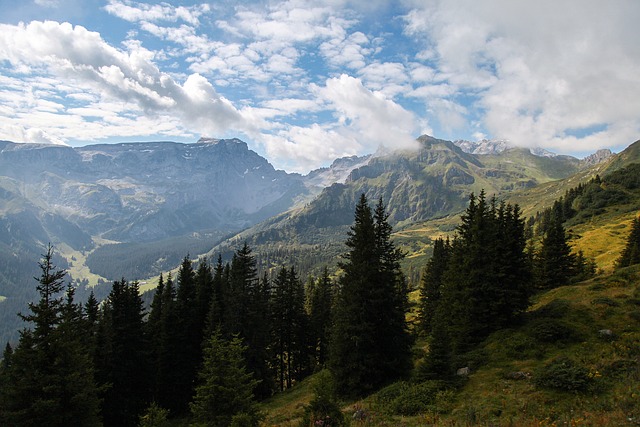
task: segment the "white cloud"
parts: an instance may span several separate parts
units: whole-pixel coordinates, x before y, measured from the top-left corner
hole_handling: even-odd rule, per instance
[[[109,45],[96,33],[79,26],[74,27],[67,23],[33,21],[26,25],[0,25],[0,58],[10,62],[17,69],[37,69],[51,76],[75,83],[81,90],[96,94],[105,101],[115,99],[136,105],[147,116],[175,115],[193,132],[208,134],[222,133],[231,128],[241,131],[246,125],[241,114],[228,100],[221,96],[205,78],[197,74],[190,75],[182,85],[167,74],[160,71],[154,63],[149,60],[149,52],[144,50],[121,51]]]
[[[364,147],[353,134],[345,134],[344,128],[330,129],[315,123],[307,127],[292,126],[275,134],[266,134],[261,136],[261,141],[269,157],[276,167],[285,169],[294,172],[306,173],[322,164],[326,164],[340,157],[355,155],[362,153]]]
[[[0,129],[0,140],[6,140],[23,142],[28,143],[53,144],[54,145],[68,145],[62,140],[54,136],[50,135],[42,129],[30,127],[26,128],[21,125],[3,125]]]
[[[533,3],[492,0],[484,2],[459,0],[447,1],[413,2],[417,6],[405,16],[407,34],[417,38],[423,37],[426,52],[435,52],[430,60],[437,64],[439,79],[444,79],[448,88],[456,89],[455,95],[477,97],[483,126],[495,138],[506,138],[521,145],[545,147],[568,153],[582,152],[607,146],[623,146],[636,139],[640,129],[640,50],[634,34],[640,14],[640,3],[632,0],[617,0],[603,4],[595,0],[573,0],[560,2],[545,0]],[[454,115],[444,120],[459,122],[463,117]],[[437,97],[451,97],[452,93],[431,93]],[[429,86],[421,92],[435,91],[437,87]]]
[[[399,149],[414,148],[416,144],[414,134],[418,127],[417,119],[414,115],[393,101],[387,98],[380,92],[373,92],[364,87],[359,79],[344,74],[337,78],[328,79],[325,87],[316,87],[317,94],[328,102],[337,113],[339,122],[346,127],[353,136],[357,140],[371,152],[375,151],[381,144],[392,149]]]
[[[57,7],[59,4],[59,0],[34,0],[34,3],[39,6],[47,7],[52,8]]]
[[[198,25],[200,16],[210,11],[210,7],[207,3],[191,6],[174,6],[167,3],[155,4],[140,3],[126,0],[122,1],[116,0],[110,0],[104,8],[107,12],[127,21],[132,22],[144,21],[149,22],[168,21],[172,22],[183,21],[193,25]]]

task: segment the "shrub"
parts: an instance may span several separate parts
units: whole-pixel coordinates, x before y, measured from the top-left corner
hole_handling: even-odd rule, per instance
[[[544,350],[535,340],[528,336],[521,333],[515,333],[503,342],[505,354],[509,358],[518,360],[533,359],[541,359],[544,355]]]
[[[168,419],[169,411],[161,407],[154,402],[145,410],[143,415],[140,416],[140,427],[164,427],[168,426]]]
[[[406,382],[398,382],[390,385],[379,391],[376,395],[376,400],[381,410],[389,414],[410,416],[436,409],[436,404],[442,393],[445,387],[444,382],[432,380],[414,384]]]
[[[538,341],[544,343],[569,343],[579,341],[581,337],[579,333],[567,322],[560,319],[540,319],[531,323],[529,327],[530,334]]]
[[[565,391],[579,392],[588,390],[592,380],[588,370],[583,366],[572,360],[565,357],[561,357],[552,361],[541,368],[537,371],[534,377],[534,382],[537,387]]]
[[[335,385],[333,377],[328,370],[324,370],[318,373],[313,386],[314,396],[310,403],[306,407],[300,426],[302,427],[315,426],[331,427],[348,425],[348,420],[344,417],[336,400]]]
[[[568,301],[563,299],[555,299],[547,304],[539,308],[535,312],[531,313],[533,318],[561,318],[565,316],[569,309],[570,305]]]

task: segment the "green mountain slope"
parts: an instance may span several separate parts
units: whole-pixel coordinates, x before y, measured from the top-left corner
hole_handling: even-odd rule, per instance
[[[360,194],[365,192],[370,200],[382,198],[387,207],[390,222],[398,230],[412,225],[458,213],[466,206],[469,193],[484,190],[488,193],[505,196],[518,189],[529,188],[574,174],[581,166],[580,160],[567,156],[547,157],[536,156],[524,149],[509,149],[499,154],[487,155],[474,155],[466,153],[449,141],[423,136],[418,139],[421,148],[416,151],[378,153],[366,165],[353,170],[344,184],[335,184],[323,190],[319,196],[305,206],[277,216],[246,230],[214,247],[210,254],[229,253],[245,240],[254,250],[266,268],[285,262],[295,264],[305,273],[316,270],[323,265],[335,263],[338,255],[344,251],[342,242],[353,219],[353,209]],[[428,245],[430,237],[422,236],[415,240],[410,237],[416,234],[411,232],[401,243],[409,252],[423,252]]]
[[[361,421],[354,421],[351,425],[456,426],[476,425],[513,426],[618,426],[637,425],[640,415],[638,400],[640,393],[640,266],[634,266],[571,286],[562,287],[537,295],[521,322],[508,329],[496,332],[458,362],[458,367],[469,367],[469,375],[461,377],[453,391],[430,392],[427,387],[409,383],[396,383],[360,401],[342,403],[343,411],[350,419],[357,409],[367,416]],[[296,425],[312,395],[312,378],[264,403],[267,425]],[[418,342],[416,355],[427,348]]]

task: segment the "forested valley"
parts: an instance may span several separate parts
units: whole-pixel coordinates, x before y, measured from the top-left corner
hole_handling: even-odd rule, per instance
[[[400,265],[406,254],[394,244],[386,207],[380,198],[373,207],[363,193],[358,202],[337,272],[327,269],[318,277],[300,277],[296,265],[283,265],[263,271],[247,243],[237,248],[230,261],[202,259],[195,263],[185,256],[175,277],[170,273],[160,276],[150,307],[146,310],[137,281],[115,280],[104,302],[91,294],[85,302],[76,298],[74,287],[65,284],[65,270],[55,267],[53,246],[43,256],[36,284],[39,298],[19,315],[26,323],[18,343],[6,344],[0,369],[0,424],[15,426],[136,426],[187,425],[228,426],[256,426],[265,421],[265,403],[305,383],[307,377],[314,376],[312,397],[286,425],[375,425],[370,407],[344,413],[344,405],[375,394],[379,405],[401,415],[429,414],[415,425],[436,424],[438,417],[452,410],[446,403],[463,389],[469,370],[482,365],[487,349],[482,342],[527,321],[533,297],[595,277],[595,263],[570,248],[563,223],[587,209],[600,209],[623,196],[596,190],[603,187],[599,177],[570,191],[551,208],[526,221],[519,207],[482,193],[472,194],[454,235],[437,239],[417,289],[411,289]],[[598,377],[574,361],[559,359],[534,378],[534,387],[572,393],[593,392]],[[535,312],[533,335],[546,344],[573,339],[571,326],[560,321],[566,303],[558,300]],[[640,220],[635,219],[616,268],[621,269],[640,263]],[[638,381],[638,359],[626,358],[630,370]],[[631,188],[637,184],[614,175],[611,182]],[[535,351],[536,341],[524,341],[518,352]],[[473,425],[479,418],[468,412],[465,419]],[[585,202],[576,208],[577,197]]]

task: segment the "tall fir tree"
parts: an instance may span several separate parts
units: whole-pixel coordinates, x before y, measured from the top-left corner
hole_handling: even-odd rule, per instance
[[[531,286],[530,264],[525,251],[526,242],[524,222],[520,217],[519,207],[499,202],[494,198],[488,201],[483,190],[477,197],[471,193],[468,207],[461,217],[456,236],[451,246],[440,288],[440,297],[432,323],[448,324],[445,328],[450,339],[450,348],[456,355],[464,352],[495,330],[507,326],[516,316],[527,308]],[[437,318],[445,315],[447,319]]]
[[[616,268],[621,268],[640,263],[640,217],[635,217],[632,222],[631,229],[624,248],[619,259],[616,261]]]
[[[259,412],[253,396],[253,390],[257,387],[257,382],[247,370],[243,356],[246,351],[240,338],[236,337],[226,341],[218,330],[210,336],[205,343],[204,352],[204,361],[199,374],[199,381],[195,391],[194,399],[190,405],[193,418],[204,425],[216,427],[229,427],[233,421],[241,416],[249,425],[258,426]]]
[[[269,327],[269,288],[268,283],[260,282],[257,272],[257,262],[246,242],[241,248],[235,252],[229,270],[228,288],[225,295],[223,333],[228,340],[233,336],[238,335],[246,346],[245,357],[247,368],[259,382],[255,392],[260,399],[270,396],[274,388],[272,372],[269,365],[270,358],[268,348],[270,342]]]
[[[322,276],[318,278],[314,285],[311,289],[309,314],[310,320],[310,327],[312,334],[312,348],[314,351],[314,358],[318,367],[324,367],[327,359],[334,299],[334,285],[329,275],[328,269],[325,265]]]
[[[432,329],[432,321],[439,303],[444,274],[447,268],[451,247],[449,239],[437,238],[434,242],[432,257],[428,261],[421,280],[420,289],[420,296],[419,317],[421,329],[426,333],[430,333]]]
[[[563,225],[560,217],[554,214],[551,219],[546,232],[542,240],[541,247],[536,256],[535,270],[537,286],[542,289],[550,289],[569,284],[574,274],[574,268],[575,262],[569,246]]]
[[[150,361],[144,323],[144,309],[137,282],[130,282],[123,279],[114,282],[104,306],[101,321],[105,335],[100,344],[100,361],[97,367],[97,374],[101,384],[105,389],[102,413],[104,426],[136,426],[140,416],[151,398],[150,381]]]
[[[99,403],[89,351],[84,346],[84,338],[80,333],[83,318],[82,307],[74,302],[72,288],[66,293],[66,300],[63,295],[65,271],[57,269],[53,263],[53,249],[50,245],[40,264],[41,274],[37,288],[40,298],[39,303],[29,303],[30,314],[20,316],[26,321],[32,324],[34,328],[21,330],[19,343],[10,357],[10,362],[3,370],[3,383],[0,413],[0,424],[15,426],[66,426],[70,425],[85,426],[100,426]]]
[[[293,267],[289,269],[282,267],[273,283],[273,291],[271,301],[272,350],[274,354],[276,373],[281,391],[292,386],[294,381],[300,380],[309,373],[309,357],[308,320],[304,305],[304,289]]]
[[[177,344],[173,351],[173,356],[175,360],[175,367],[178,371],[174,377],[173,390],[173,401],[172,408],[174,412],[183,413],[188,411],[190,402],[193,395],[193,389],[197,374],[197,369],[201,361],[202,331],[203,325],[199,324],[200,318],[199,305],[197,301],[197,291],[196,276],[191,261],[188,256],[183,259],[177,275],[176,309],[177,321],[176,327],[178,331],[177,338]]]
[[[405,320],[406,298],[406,286],[399,270],[399,261],[403,257],[390,240],[391,229],[387,222],[387,217],[381,202],[376,209],[375,217],[363,193],[355,209],[355,217],[345,244],[349,249],[341,266],[343,272],[336,304],[330,349],[329,366],[336,379],[338,393],[347,396],[361,396],[388,382],[407,374],[410,369],[410,339]]]

